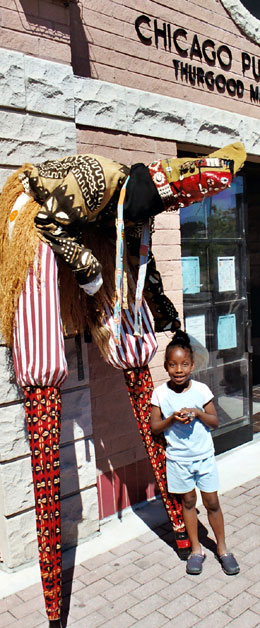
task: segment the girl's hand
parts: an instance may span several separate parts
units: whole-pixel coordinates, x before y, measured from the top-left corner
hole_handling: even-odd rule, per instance
[[[195,417],[195,414],[193,417],[193,413],[191,416],[191,410],[193,409],[188,409],[184,408],[177,412],[172,415],[173,419],[173,421],[177,421],[183,423],[183,424],[187,424],[191,422]]]
[[[181,416],[186,418],[187,422],[189,422],[193,421],[198,414],[198,410],[195,408],[188,408],[184,407],[179,411],[181,415]]]
[[[214,429],[218,427],[218,419],[216,410],[213,402],[211,401],[204,405],[204,410],[196,408],[182,408],[179,413],[189,417],[190,415],[190,422],[196,418],[200,420],[206,426]]]

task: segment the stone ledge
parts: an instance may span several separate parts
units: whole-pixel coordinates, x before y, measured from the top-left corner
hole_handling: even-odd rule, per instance
[[[1,129],[0,133],[1,149],[0,165],[10,167],[19,165],[27,161],[37,163],[44,160],[60,158],[67,155],[76,153],[76,132],[74,122],[69,120],[59,120],[48,117],[44,118],[37,115],[31,115],[13,110],[1,111]]]
[[[95,532],[99,530],[99,522],[97,492],[96,485],[82,491],[76,495],[61,499],[62,541],[63,546],[68,547],[75,546],[81,541],[85,540]],[[5,518],[3,523],[5,540],[7,540],[3,547],[3,559],[5,568],[12,569],[38,560],[38,554],[36,530],[35,515],[34,509],[24,512],[8,519]]]
[[[74,119],[74,107],[73,72],[71,67],[67,65],[29,56],[24,56],[25,76],[26,110],[55,116]]]
[[[12,133],[17,125],[14,118],[8,123],[7,111],[2,113],[5,117],[3,127],[7,129],[2,142],[2,157],[1,164],[10,166],[19,164],[23,154],[23,161],[27,160],[37,161],[56,158],[76,152],[76,125],[113,130],[131,134],[201,145],[208,147],[219,147],[238,140],[245,141],[247,152],[252,155],[259,155],[259,144],[258,119],[183,100],[93,79],[73,76],[70,66],[27,56],[0,49],[5,59],[6,70],[0,77],[1,93],[0,106],[23,111],[23,122],[19,130],[20,144]],[[32,125],[32,137],[27,135],[25,111],[46,116],[42,137],[35,137],[35,128],[43,126],[41,116],[36,126],[32,115],[28,116],[28,126]],[[61,121],[56,118],[64,118],[63,124],[68,125],[70,120],[74,131],[74,138],[61,136]],[[9,68],[13,68],[13,73],[18,79],[9,84]],[[24,84],[22,73],[24,67],[25,73]]]
[[[235,141],[244,141],[247,152],[253,155],[259,155],[259,144],[258,119],[203,105],[140,90],[132,89],[103,81],[92,79],[75,78],[75,115],[76,123],[90,127],[103,128],[151,137],[159,137],[164,139],[217,148]]]
[[[74,493],[76,494],[96,484],[96,463],[93,439],[84,439],[60,448],[60,454],[61,495],[63,498]],[[0,497],[2,504],[2,514],[6,517],[15,516],[18,514],[35,507],[31,467],[31,459],[28,454],[28,457],[13,461],[0,465],[1,475]]]
[[[12,107],[16,109],[25,109],[26,105],[25,87],[24,78],[24,54],[1,48],[0,50],[1,54],[0,88],[0,105],[4,107]]]
[[[54,116],[59,118],[74,119],[74,76],[71,66],[61,63],[57,63],[1,48],[0,97],[0,106],[49,115]]]
[[[102,81],[79,77],[75,77],[74,87],[75,99],[75,113],[76,123],[84,125],[102,128],[113,129],[126,132],[128,131],[128,124],[126,88],[122,86]]]

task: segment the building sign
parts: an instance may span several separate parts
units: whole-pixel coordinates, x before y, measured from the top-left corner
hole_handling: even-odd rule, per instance
[[[135,22],[135,28],[140,41],[146,45],[155,45],[158,49],[159,43],[164,46],[165,51],[177,53],[181,59],[172,59],[173,69],[176,80],[184,81],[192,86],[204,86],[211,91],[243,99],[245,89],[243,81],[239,79],[229,78],[227,74],[232,68],[233,57],[231,48],[226,45],[218,45],[211,39],[200,39],[197,34],[190,35],[185,28],[174,28],[170,23],[160,22],[156,19],[152,20],[147,15],[139,15]],[[251,103],[260,103],[260,87],[258,83],[260,79],[260,59],[246,52],[241,51],[241,73],[245,76],[250,76],[253,81],[249,86]],[[209,69],[205,70],[200,66],[194,65],[194,60],[206,63]],[[215,66],[217,60],[220,66],[220,72],[210,69],[211,66]]]

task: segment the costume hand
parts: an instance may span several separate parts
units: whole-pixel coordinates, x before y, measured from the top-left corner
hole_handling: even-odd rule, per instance
[[[88,295],[93,296],[101,287],[103,283],[103,281],[101,273],[93,280],[94,281],[82,285],[79,284],[80,286]]]
[[[180,328],[181,326],[181,322],[179,318],[178,319],[178,315],[172,323],[171,327],[171,331],[173,332]]]

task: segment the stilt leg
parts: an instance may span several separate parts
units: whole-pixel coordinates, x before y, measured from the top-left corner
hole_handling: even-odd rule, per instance
[[[186,559],[190,551],[190,543],[183,520],[181,503],[178,497],[168,493],[166,477],[165,448],[165,440],[163,434],[158,436],[153,435],[150,428],[150,402],[153,389],[153,384],[149,368],[149,366],[139,368],[124,370],[124,374],[130,400],[136,421],[150,461],[161,495],[163,502],[172,525],[180,557]]]
[[[61,610],[61,544],[60,521],[60,484],[59,461],[60,418],[61,408],[61,398],[59,388],[49,387],[24,387],[25,399],[25,410],[28,427],[34,487],[39,558],[47,616],[50,622],[59,619]]]

